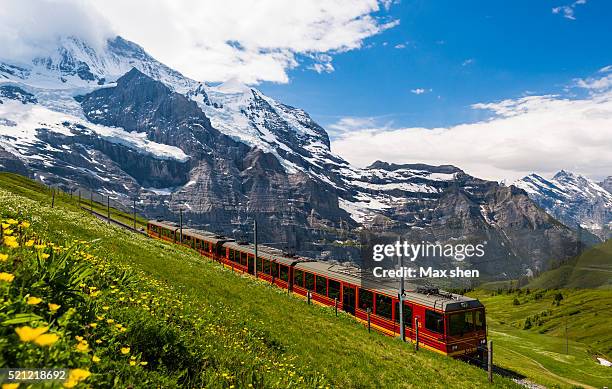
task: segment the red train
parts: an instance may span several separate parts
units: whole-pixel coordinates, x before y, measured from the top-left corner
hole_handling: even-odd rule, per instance
[[[149,236],[189,247],[233,270],[256,276],[298,295],[306,297],[309,291],[313,301],[324,305],[335,306],[365,323],[369,320],[373,329],[391,336],[398,336],[400,332],[399,321],[399,299],[397,286],[386,285],[363,274],[356,268],[337,265],[305,258],[288,256],[281,251],[267,246],[258,245],[258,257],[255,261],[255,245],[239,243],[230,238],[219,236],[209,232],[185,228],[181,230],[176,224],[160,221],[148,221],[147,231]],[[405,292],[403,312],[406,338],[414,342],[416,337],[416,326],[418,322],[419,346],[453,357],[483,357],[486,346],[486,326],[484,306],[476,299],[432,289],[413,289]]]

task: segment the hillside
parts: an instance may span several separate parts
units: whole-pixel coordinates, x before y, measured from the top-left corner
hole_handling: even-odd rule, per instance
[[[527,376],[541,384],[569,388],[577,386],[588,387],[601,387],[609,384],[612,380],[612,372],[609,368],[601,366],[597,363],[596,357],[602,357],[610,360],[612,356],[612,334],[610,330],[610,313],[612,309],[612,290],[538,290],[525,288],[521,290],[509,291],[478,291],[470,293],[471,297],[478,297],[486,307],[489,338],[495,343],[495,359],[497,364]],[[557,306],[554,297],[560,294],[564,297]],[[566,324],[568,341],[566,342]]]
[[[543,273],[528,283],[527,288],[553,289],[554,288],[612,288],[612,239],[586,250],[581,255],[562,262],[559,267]]]
[[[47,188],[15,175],[2,173],[0,177],[0,215],[6,235],[21,236],[16,248],[0,247],[7,260],[0,262],[0,271],[16,276],[4,287],[9,298],[3,304],[10,307],[1,311],[0,365],[69,366],[83,369],[74,372],[73,383],[83,380],[88,384],[145,387],[163,386],[254,387],[419,387],[462,388],[486,385],[486,373],[476,367],[425,351],[414,352],[412,348],[393,339],[367,331],[347,316],[335,317],[330,309],[306,305],[303,301],[261,282],[235,274],[190,252],[104,223],[78,208],[76,202],[68,196],[56,196],[54,209]],[[29,340],[20,329],[21,344],[15,330],[27,326],[50,326],[48,337],[33,336]],[[517,387],[511,381],[495,376],[495,387]],[[37,240],[35,245],[27,243],[31,237]],[[46,283],[37,282],[40,274]],[[30,296],[23,296],[22,286]]]

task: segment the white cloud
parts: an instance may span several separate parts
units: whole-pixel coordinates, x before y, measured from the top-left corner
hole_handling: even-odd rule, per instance
[[[84,2],[76,0],[53,1],[49,0],[34,0],[30,1],[14,0],[3,0],[0,9],[0,58],[11,59],[19,61],[30,61],[33,57],[47,55],[56,49],[59,38],[63,36],[79,36],[88,41],[97,48],[101,48],[105,40],[113,35],[109,22],[103,17],[93,12]]]
[[[377,128],[375,124],[343,133],[332,142],[332,150],[358,166],[365,166],[378,159],[398,163],[420,162],[434,164],[453,164],[478,177],[497,180],[505,179],[511,181],[533,172],[548,176],[561,169],[575,171],[599,179],[612,174],[612,91],[606,91],[581,99],[572,100],[553,95],[531,96],[494,103],[474,104],[473,109],[486,109],[494,112],[494,118],[484,121],[441,128]]]
[[[365,0],[313,0],[296,2],[281,0],[243,0],[225,1],[187,0],[183,1],[167,0],[107,0],[103,1],[85,0],[3,0],[0,10],[0,56],[15,55],[28,56],[33,50],[51,46],[57,35],[78,35],[100,42],[111,32],[106,20],[114,32],[141,45],[158,60],[197,80],[220,81],[235,77],[248,84],[261,81],[288,82],[287,71],[319,54],[332,54],[362,48],[366,39],[396,25],[400,22],[373,15],[391,5],[391,1]],[[332,71],[331,59],[311,65],[315,71]]]
[[[401,44],[397,44],[393,47],[396,49],[401,49],[406,48],[406,45],[403,43],[399,43]]]
[[[576,6],[581,5],[587,4],[587,0],[577,0],[572,3],[568,5],[562,6],[560,6],[552,8],[552,13],[555,14],[562,14],[564,18],[572,20],[576,20],[574,11],[575,11]]]
[[[603,73],[612,72],[612,65],[608,65],[608,66],[603,67],[600,69],[599,70],[600,73]]]
[[[411,93],[418,95],[430,92],[432,91],[432,89],[416,88],[415,89],[411,89]]]
[[[576,82],[576,86],[582,88],[589,90],[596,93],[600,91],[605,90],[612,88],[612,73],[611,73],[599,78],[593,77],[588,78],[584,79],[579,79],[575,80]],[[602,72],[606,72],[602,70],[607,69],[604,68],[599,71]]]
[[[462,62],[462,66],[465,66],[463,67],[470,65],[474,63],[476,61],[472,58],[468,58],[470,59],[467,59]]]

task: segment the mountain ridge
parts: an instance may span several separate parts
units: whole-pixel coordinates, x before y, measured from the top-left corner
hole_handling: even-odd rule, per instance
[[[20,163],[37,178],[49,184],[82,185],[126,201],[137,195],[140,207],[150,216],[175,218],[180,209],[190,224],[236,236],[246,235],[255,214],[266,215],[259,222],[262,234],[309,255],[326,258],[358,260],[360,254],[331,244],[338,238],[358,240],[360,229],[393,231],[417,239],[466,241],[485,238],[490,244],[490,256],[510,274],[520,274],[546,266],[547,258],[569,256],[575,246],[576,234],[559,224],[529,200],[525,192],[470,176],[452,165],[394,164],[378,161],[361,170],[331,152],[327,132],[304,111],[278,102],[253,88],[234,82],[213,86],[186,78],[150,57],[137,45],[118,38],[107,45],[107,52],[97,53],[71,39],[48,61],[34,61],[31,67],[16,73],[11,63],[0,63],[0,90],[19,88],[20,99],[30,93],[36,102],[12,98],[0,106],[0,148],[4,149],[0,162],[8,169],[20,169]],[[498,272],[495,265],[484,265],[492,276]]]

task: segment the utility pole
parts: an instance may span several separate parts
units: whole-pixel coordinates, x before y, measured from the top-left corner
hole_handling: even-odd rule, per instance
[[[491,340],[489,340],[488,344],[487,361],[488,379],[491,384],[493,381],[493,352],[493,344]]]
[[[90,191],[90,212],[93,212],[93,191]]]
[[[400,338],[402,342],[405,342],[405,334],[404,311],[404,303],[403,305],[404,297],[404,285],[403,262],[403,256],[399,256],[400,271],[403,273],[400,279],[399,302],[399,314],[400,316],[399,320],[400,326]]]
[[[110,224],[111,217],[110,210],[110,195],[107,195],[107,215],[108,223]]]
[[[136,229],[136,200],[134,197],[133,204],[133,227],[135,231]]]
[[[255,259],[254,270],[254,274],[255,278],[257,278],[257,274],[258,256],[258,237],[257,222],[255,218],[254,219],[254,227],[253,225],[254,231],[254,255]]]
[[[52,201],[51,208],[54,208],[55,196],[55,189],[52,189]]]
[[[418,351],[419,349],[419,320],[418,316],[416,317],[415,318],[415,351]]]
[[[183,212],[181,207],[180,212],[180,238],[179,243],[182,243],[183,233]]]

